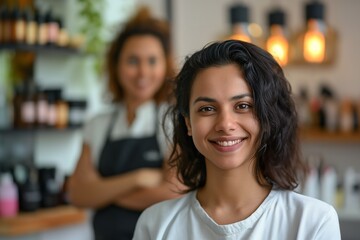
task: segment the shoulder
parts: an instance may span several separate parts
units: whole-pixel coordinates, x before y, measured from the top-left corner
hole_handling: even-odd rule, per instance
[[[336,211],[334,207],[326,202],[291,191],[277,191],[279,196],[277,203],[283,206],[284,210],[288,211],[288,213],[299,220],[302,219],[308,221],[309,224],[313,223],[318,226],[322,224],[326,224],[331,222],[333,224],[338,224],[338,216]]]
[[[316,211],[328,211],[329,209],[333,209],[333,206],[325,202],[318,199],[307,196],[304,195],[293,191],[286,191],[278,190],[279,194],[279,199],[290,204],[293,204],[299,208],[305,210],[309,208],[310,209],[314,208],[315,209],[319,209]]]
[[[277,209],[274,214],[279,217],[280,215],[284,218],[288,219],[287,221],[295,224],[293,227],[297,229],[297,236],[304,236],[300,239],[340,239],[340,232],[338,215],[334,207],[326,202],[291,191],[283,191],[276,191],[278,196],[276,204]]]
[[[189,193],[175,199],[166,200],[155,204],[146,209],[142,214],[145,218],[149,216],[151,216],[151,218],[155,217],[159,219],[166,217],[164,218],[166,218],[177,213],[180,209],[181,210],[188,205],[190,205],[190,201],[192,194],[193,193]]]
[[[102,110],[98,112],[94,115],[89,118],[85,123],[83,129],[83,135],[87,141],[90,141],[92,137],[93,138],[97,136],[99,133],[101,136],[101,133],[106,131],[105,129],[107,128],[110,122],[112,114],[113,114],[116,108],[116,106],[112,106]]]
[[[136,229],[140,231],[154,230],[158,229],[159,230],[168,225],[180,212],[185,210],[191,206],[191,202],[194,193],[187,193],[181,197],[174,199],[166,200],[155,204],[144,210],[139,219],[137,225]]]

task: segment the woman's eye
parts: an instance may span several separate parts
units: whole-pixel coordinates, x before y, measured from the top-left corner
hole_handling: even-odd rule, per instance
[[[201,107],[199,110],[199,112],[209,112],[214,111],[214,108],[212,107],[207,106],[205,107]]]
[[[238,104],[236,107],[236,109],[242,110],[246,110],[251,108],[252,106],[250,104],[240,103],[242,104]]]
[[[157,61],[156,57],[153,57],[149,58],[149,63],[150,65],[154,65],[158,62]]]
[[[129,63],[127,64],[133,65],[137,65],[139,63],[138,59],[134,57],[130,57],[127,62]]]

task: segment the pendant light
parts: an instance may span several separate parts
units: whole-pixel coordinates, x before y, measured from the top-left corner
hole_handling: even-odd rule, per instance
[[[285,66],[288,62],[288,54],[289,44],[285,34],[285,13],[280,9],[276,9],[268,13],[270,14],[268,15],[269,27],[269,35],[266,41],[266,50],[271,53],[281,66]]]
[[[250,35],[248,31],[249,19],[249,10],[247,6],[243,4],[235,4],[237,5],[232,5],[229,10],[230,12],[230,17],[231,29],[232,33],[229,39],[241,40],[247,42],[252,42],[251,39]]]
[[[313,63],[321,63],[325,60],[326,40],[325,42],[326,27],[324,21],[324,5],[318,1],[314,1],[306,4],[306,22],[307,28],[304,36],[303,47],[303,56],[305,61]]]

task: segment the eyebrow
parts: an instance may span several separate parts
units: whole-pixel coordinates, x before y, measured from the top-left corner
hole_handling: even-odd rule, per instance
[[[216,102],[216,100],[212,98],[206,97],[199,97],[194,100],[193,105],[198,102],[202,101],[211,103]],[[237,95],[230,98],[231,101],[236,100],[237,100],[247,97],[253,98],[251,94],[249,93],[245,93],[243,94]]]

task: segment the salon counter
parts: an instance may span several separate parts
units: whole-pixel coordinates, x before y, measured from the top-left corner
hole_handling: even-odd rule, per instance
[[[85,210],[74,207],[74,206],[65,205],[52,208],[38,210],[34,212],[22,213],[18,214],[16,217],[8,218],[0,218],[0,237],[10,237],[30,235],[55,229],[63,228],[74,225],[83,223],[87,220],[87,215]]]

